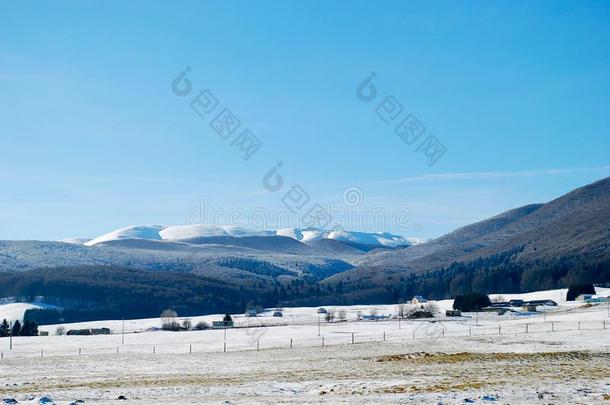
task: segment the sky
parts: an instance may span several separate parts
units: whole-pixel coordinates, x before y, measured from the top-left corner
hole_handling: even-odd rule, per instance
[[[610,175],[610,1],[468,1],[196,1],[0,2],[0,239],[53,240],[72,237],[95,237],[123,226],[143,224],[230,223],[267,228],[298,224],[316,203],[330,213],[333,226],[366,231],[387,231],[425,240],[521,205],[551,200],[571,190]],[[399,137],[394,129],[415,118],[423,130],[407,139]],[[226,108],[241,124],[229,134],[218,125]],[[257,148],[242,149],[249,135],[255,135]],[[281,175],[282,187],[275,192],[269,183]],[[200,94],[211,95],[217,103],[204,104]]]

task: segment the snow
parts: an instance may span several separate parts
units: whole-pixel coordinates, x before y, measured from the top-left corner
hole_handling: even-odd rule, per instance
[[[116,230],[96,238],[84,244],[87,246],[92,246],[104,242],[125,239],[136,239],[159,240],[161,239],[159,232],[165,228],[159,225],[140,225],[138,226],[130,226]]]
[[[113,403],[120,394],[137,403],[220,403],[227,401],[269,403],[339,403],[429,403],[462,404],[466,398],[480,404],[496,398],[499,403],[523,404],[542,403],[564,404],[601,402],[610,384],[610,315],[607,304],[567,303],[559,298],[565,289],[521,294],[501,294],[507,299],[554,299],[560,306],[546,308],[547,313],[521,314],[469,313],[457,318],[446,318],[443,313],[432,322],[425,320],[356,321],[358,313],[388,315],[397,313],[397,305],[326,306],[336,315],[342,310],[346,312],[347,321],[326,323],[315,307],[283,308],[284,318],[272,317],[273,307],[251,319],[239,314],[233,316],[237,329],[178,332],[146,331],[161,326],[158,318],[125,321],[125,336],[121,319],[63,325],[66,329],[100,327],[109,327],[113,334],[101,336],[55,336],[56,325],[42,326],[39,330],[50,331],[50,336],[13,338],[13,350],[8,350],[8,338],[0,339],[0,373],[3,377],[0,395],[14,397],[22,403],[34,403],[41,395],[49,395],[59,403],[82,399],[89,403]],[[222,314],[190,317],[191,322],[221,320]],[[0,305],[0,318],[9,313],[25,303]],[[442,310],[451,307],[451,299],[433,302]],[[610,295],[610,289],[597,288],[598,295]]]
[[[554,298],[560,305],[556,307],[539,307],[540,312],[531,314],[515,307],[516,312],[499,316],[495,313],[481,312],[476,315],[480,326],[491,326],[496,329],[499,324],[512,326],[523,323],[526,316],[528,324],[548,321],[552,318],[558,322],[596,321],[605,320],[605,316],[609,315],[606,303],[599,303],[591,306],[582,302],[567,302],[558,296],[564,294],[567,290],[561,289],[518,294],[500,294],[507,299],[520,299],[524,300]],[[242,314],[233,314],[236,327],[266,326],[275,326],[269,330],[281,330],[284,326],[298,327],[307,327],[318,324],[320,316],[317,312],[318,307],[287,307],[282,309],[284,317],[273,317],[272,315],[276,308],[268,308],[257,317],[249,318]],[[373,313],[394,318],[387,322],[394,322],[398,309],[398,304],[383,305],[324,306],[327,310],[334,313],[337,318],[339,311],[344,311],[348,322],[340,323],[332,327],[340,329],[344,325],[358,324],[361,332],[369,332],[369,324],[372,332],[377,329],[376,322],[356,322],[359,314],[367,315]],[[445,318],[444,311],[452,308],[453,300],[428,301],[437,307],[440,313],[438,319],[451,325],[446,328],[464,331],[464,325],[470,325],[475,314],[465,314],[460,318]],[[36,303],[9,303],[0,305],[0,319],[7,318],[8,320],[23,319],[24,311],[30,308],[54,307],[50,305]],[[77,329],[107,327],[117,334],[123,329],[122,320],[104,320],[60,325],[68,329]],[[128,333],[141,333],[160,326],[159,318],[126,320],[124,324]],[[198,322],[203,321],[211,325],[213,321],[221,320],[224,314],[206,315],[189,317],[193,326]],[[610,288],[595,287],[599,296],[610,296]],[[40,326],[40,330],[45,330],[54,333],[58,325]],[[490,297],[497,297],[499,294],[491,294]],[[181,316],[180,321],[188,318]]]
[[[37,303],[7,303],[5,304],[0,304],[0,321],[5,319],[9,322],[13,322],[17,320],[21,322],[23,321],[23,317],[25,313],[28,309],[45,308],[56,308],[55,306],[47,304]]]
[[[130,226],[113,231],[83,243],[90,246],[109,241],[125,239],[140,239],[177,241],[201,237],[227,236],[238,237],[265,236],[285,236],[306,243],[324,239],[329,239],[369,246],[386,247],[410,246],[412,242],[408,238],[388,233],[373,233],[337,230],[330,231],[314,228],[293,228],[273,230],[260,230],[230,225],[215,226],[217,225],[193,224],[195,225],[177,225],[173,226],[147,225]]]
[[[350,242],[364,245],[377,246],[379,245],[387,247],[396,247],[409,244],[403,237],[386,233],[368,233],[358,232],[336,231],[331,231],[327,237],[329,239],[346,242]]]

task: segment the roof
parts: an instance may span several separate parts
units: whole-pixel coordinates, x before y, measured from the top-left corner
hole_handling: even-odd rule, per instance
[[[549,304],[553,306],[557,306],[557,303],[554,301],[550,299],[542,299],[540,300],[532,300],[524,302],[524,305],[532,306],[535,305],[542,305]]]

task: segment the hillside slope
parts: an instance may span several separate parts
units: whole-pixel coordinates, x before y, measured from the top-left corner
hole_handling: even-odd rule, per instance
[[[444,271],[448,282],[457,277],[464,277],[464,272],[484,271],[490,267],[498,266],[498,261],[505,261],[503,270],[511,269],[547,269],[549,275],[553,271],[560,271],[550,277],[556,282],[570,272],[604,272],[610,262],[610,178],[606,178],[578,189],[545,204],[534,204],[511,210],[489,219],[459,229],[451,233],[422,245],[415,245],[408,249],[376,253],[360,258],[355,269],[333,276],[324,282],[331,287],[341,284],[341,290],[370,290],[373,295],[382,294],[398,280],[407,280],[416,285],[416,279],[432,279],[426,273]],[[435,289],[422,287],[428,295]],[[527,289],[526,285],[519,280],[520,289]],[[366,292],[361,292],[357,296],[368,296]],[[530,288],[538,288],[543,286],[533,284]],[[461,275],[458,264],[462,266]]]

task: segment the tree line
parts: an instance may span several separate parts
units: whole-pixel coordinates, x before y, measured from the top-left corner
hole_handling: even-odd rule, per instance
[[[38,325],[34,322],[32,322],[25,320],[22,326],[21,321],[17,320],[11,326],[5,318],[0,325],[0,337],[17,336],[38,336]]]

